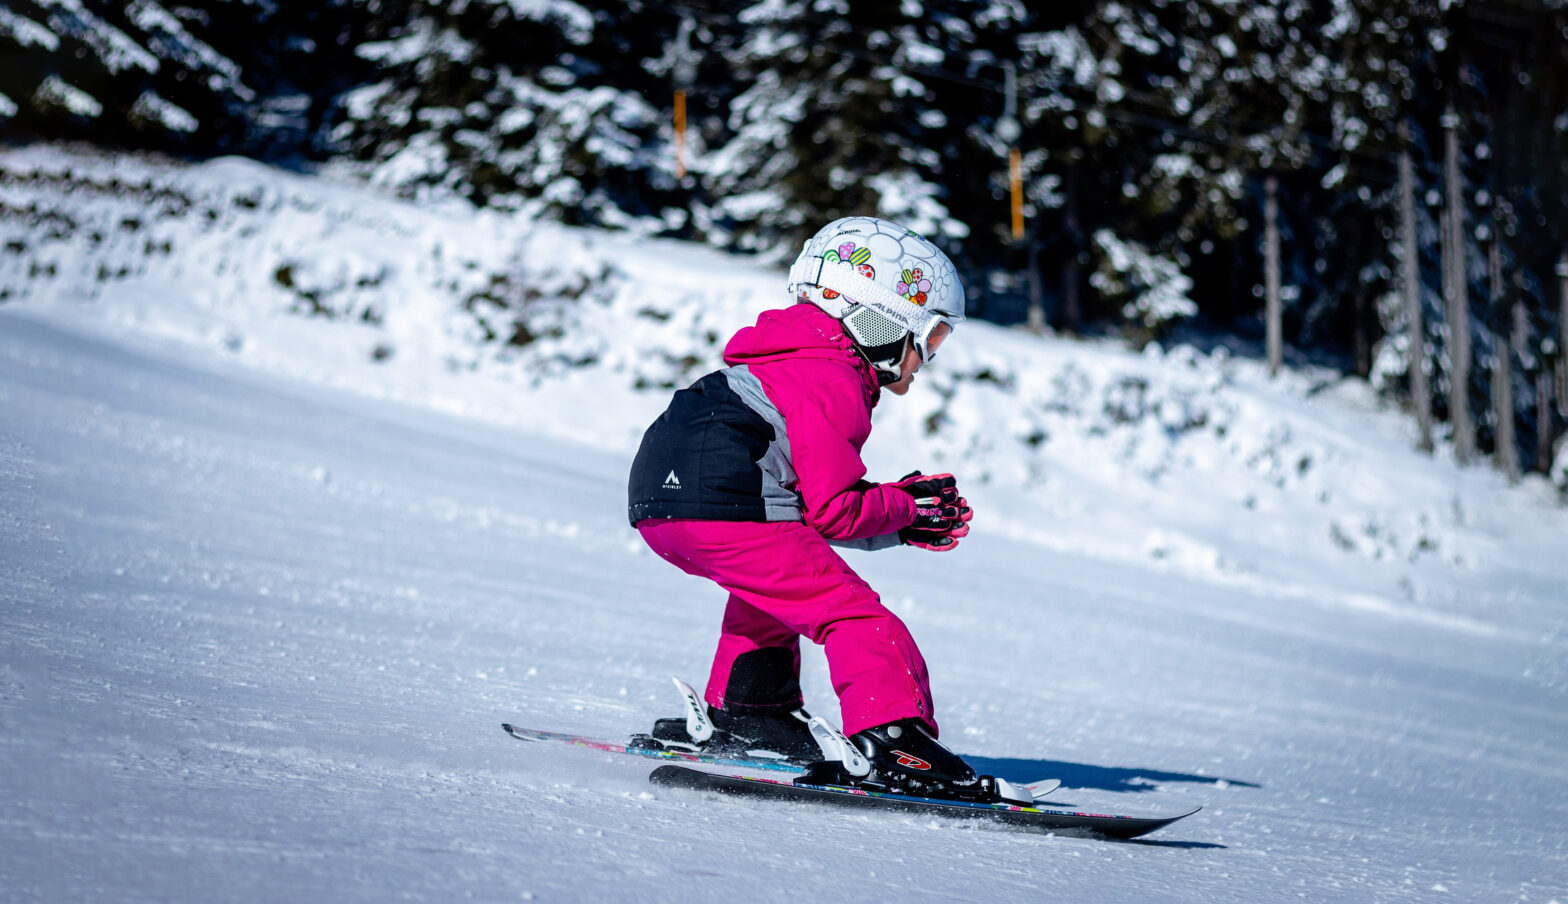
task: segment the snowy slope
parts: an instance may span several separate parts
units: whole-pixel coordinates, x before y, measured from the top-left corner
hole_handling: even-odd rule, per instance
[[[9,208],[69,210],[74,232],[10,216],[0,274],[13,302],[0,309],[0,791],[0,884],[14,900],[323,900],[888,899],[1567,901],[1565,715],[1564,518],[1540,483],[1510,491],[1490,474],[1411,454],[1406,425],[1358,387],[1309,374],[1270,384],[1249,361],[1042,340],[970,323],[909,397],[883,406],[869,456],[877,477],[936,460],[967,480],[980,515],[964,548],[939,560],[907,549],[853,559],[915,632],[930,660],[945,738],[983,768],[1014,778],[1062,777],[1062,803],[1130,812],[1205,811],[1137,846],[1025,835],[917,820],[700,800],[645,785],[646,763],[507,740],[500,720],[616,737],[675,709],[665,675],[703,678],[722,600],[645,552],[624,522],[624,474],[637,433],[673,383],[713,365],[712,339],[772,303],[774,273],[702,251],[392,204],[356,191],[229,161],[192,170],[11,151],[0,164]],[[573,327],[516,349],[476,339],[464,294],[496,272],[569,288],[576,273],[598,274],[584,303],[536,313]],[[157,215],[155,202],[14,179],[59,162],[107,184],[106,166],[192,198],[191,215]],[[274,277],[284,258],[379,311],[379,321],[302,315]],[[805,684],[814,710],[835,713],[824,666],[810,655]],[[141,209],[138,239],[89,238]],[[359,291],[355,260],[382,276],[382,291]],[[117,260],[135,273],[98,280],[98,265]]]

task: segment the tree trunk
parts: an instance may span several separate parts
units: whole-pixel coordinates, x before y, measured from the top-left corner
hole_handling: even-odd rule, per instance
[[[1505,474],[1511,483],[1517,483],[1521,476],[1517,440],[1512,386],[1513,366],[1513,331],[1502,271],[1500,238],[1494,221],[1493,237],[1488,250],[1489,279],[1490,285],[1488,309],[1493,322],[1500,325],[1494,335],[1494,359],[1491,377],[1495,427],[1495,459],[1497,467]]]
[[[1081,330],[1083,319],[1080,290],[1079,256],[1082,252],[1083,244],[1078,209],[1078,155],[1075,150],[1067,166],[1065,224],[1068,237],[1069,247],[1063,261],[1061,276],[1062,307],[1061,312],[1061,325],[1066,332],[1076,334]]]
[[[1277,178],[1271,175],[1265,181],[1265,269],[1266,291],[1266,345],[1270,376],[1277,376],[1282,364],[1282,308],[1280,296],[1280,257],[1278,223]]]
[[[1559,278],[1559,335],[1557,345],[1557,387],[1556,394],[1558,415],[1568,421],[1568,247],[1564,248],[1557,266],[1557,274]]]
[[[1550,472],[1553,459],[1554,434],[1553,423],[1553,413],[1554,378],[1549,368],[1544,366],[1536,373],[1537,409],[1536,413],[1537,429],[1536,457],[1535,468],[1538,472],[1545,474]]]
[[[1543,472],[1550,472],[1550,460],[1555,454],[1558,444],[1568,427],[1568,246],[1564,247],[1557,266],[1557,274],[1559,278],[1559,310],[1558,314],[1559,334],[1555,347],[1555,392],[1557,424],[1553,425],[1549,417],[1543,422],[1542,431],[1551,433],[1547,451],[1548,462]]]
[[[1039,243],[1037,237],[1031,234],[1028,239],[1027,264],[1027,272],[1029,299],[1027,318],[1027,329],[1037,335],[1044,334],[1046,323],[1042,279],[1039,270]]]
[[[1400,136],[1404,145],[1399,156],[1401,260],[1402,287],[1409,342],[1409,375],[1410,389],[1418,423],[1418,447],[1426,453],[1433,450],[1431,396],[1426,369],[1426,355],[1425,330],[1419,276],[1419,254],[1415,215],[1413,168],[1408,145],[1408,126],[1401,121]]]
[[[1445,132],[1445,178],[1448,209],[1446,215],[1447,253],[1445,257],[1445,297],[1449,327],[1450,411],[1455,457],[1460,464],[1470,464],[1476,456],[1475,428],[1470,409],[1469,390],[1471,349],[1463,204],[1459,166],[1458,119],[1450,103],[1442,119]]]
[[[1368,325],[1368,291],[1365,283],[1358,283],[1353,300],[1353,348],[1355,360],[1355,374],[1364,380],[1369,377],[1371,366],[1371,352]]]

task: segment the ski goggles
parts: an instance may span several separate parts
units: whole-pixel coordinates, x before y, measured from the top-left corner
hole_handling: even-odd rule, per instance
[[[920,335],[912,334],[912,340],[923,362],[930,362],[934,357],[938,349],[953,332],[955,322],[942,314],[935,314]]]
[[[929,362],[952,331],[957,319],[936,312],[932,315],[917,333],[868,306],[856,304],[841,319],[851,338],[877,360],[884,358],[895,360],[902,356],[906,340],[914,346],[923,362]]]

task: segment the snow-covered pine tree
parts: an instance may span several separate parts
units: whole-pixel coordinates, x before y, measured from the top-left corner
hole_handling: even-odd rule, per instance
[[[760,0],[738,11],[739,40],[725,51],[732,74],[742,88],[729,104],[726,139],[696,163],[713,199],[711,223],[733,247],[752,250],[789,246],[835,216],[866,212],[889,217],[936,239],[962,240],[970,226],[952,216],[946,202],[948,180],[976,178],[943,152],[958,149],[974,111],[961,105],[941,106],[934,83],[944,73],[964,72],[965,61],[953,53],[970,39],[972,5],[949,0],[882,0],[850,3],[843,0]]]
[[[285,162],[300,159],[319,161],[332,154],[326,135],[341,94],[366,80],[371,66],[353,52],[362,35],[379,25],[389,0],[318,0],[308,3],[255,2],[251,4],[208,4],[214,8],[208,28],[212,42],[240,65],[248,83],[258,95],[247,109],[248,130],[244,153],[264,159]],[[250,30],[222,24],[216,13],[235,5],[255,7],[245,14]]]
[[[461,196],[477,204],[545,211],[567,222],[623,226],[660,212],[659,194],[674,196],[677,187],[667,172],[667,85],[650,80],[642,70],[646,60],[658,57],[677,20],[672,14],[636,0],[546,0],[524,4],[513,0],[398,0],[394,13],[355,50],[374,70],[367,82],[347,93],[332,138],[372,179],[412,198]]]
[[[1082,307],[1082,313],[1119,320],[1146,338],[1194,311],[1184,289],[1175,293],[1184,304],[1147,306],[1157,295],[1129,269],[1129,255],[1169,276],[1163,284],[1190,286],[1179,251],[1194,229],[1180,218],[1187,213],[1201,226],[1209,205],[1220,198],[1192,187],[1208,156],[1177,141],[1170,96],[1175,83],[1166,70],[1180,72],[1193,48],[1181,41],[1166,19],[1178,13],[1166,4],[1138,5],[1098,0],[1079,9],[1065,7],[1032,13],[1018,35],[1024,98],[1024,164],[1034,205],[1044,213],[1061,206],[1065,215],[1046,218],[1032,230],[1042,243],[1044,270],[1060,272],[1062,298],[1069,299],[1080,278],[1080,261],[1095,273],[1088,281],[1098,301]],[[1076,329],[1076,312],[1064,312],[1063,324]],[[1071,203],[1074,198],[1093,199],[1091,203]]]
[[[219,153],[239,153],[264,159],[321,158],[322,127],[338,93],[360,78],[357,61],[348,51],[354,33],[376,17],[376,11],[352,0],[291,4],[254,0],[182,5],[161,0],[16,0],[0,12],[0,131],[13,140],[83,139],[105,147],[147,149],[201,156]]]
[[[203,37],[213,32],[254,33],[256,8],[250,3],[219,4],[208,10],[150,0],[13,0],[0,11],[0,126],[12,139],[85,139],[101,145],[204,152],[239,148],[245,142],[248,107],[258,95],[245,81],[240,65]]]

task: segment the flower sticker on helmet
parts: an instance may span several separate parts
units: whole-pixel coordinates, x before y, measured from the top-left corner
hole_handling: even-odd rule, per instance
[[[826,262],[839,262],[852,264],[860,274],[868,279],[875,280],[875,269],[868,262],[872,251],[867,247],[858,247],[852,242],[846,242],[839,245],[836,249],[830,248],[821,255]],[[833,299],[838,297],[839,293],[830,289],[823,289],[824,298]]]
[[[931,281],[925,278],[921,269],[917,267],[912,269],[905,268],[902,272],[902,278],[897,284],[895,290],[898,294],[906,297],[915,304],[923,306],[928,302],[927,294],[931,288]]]

